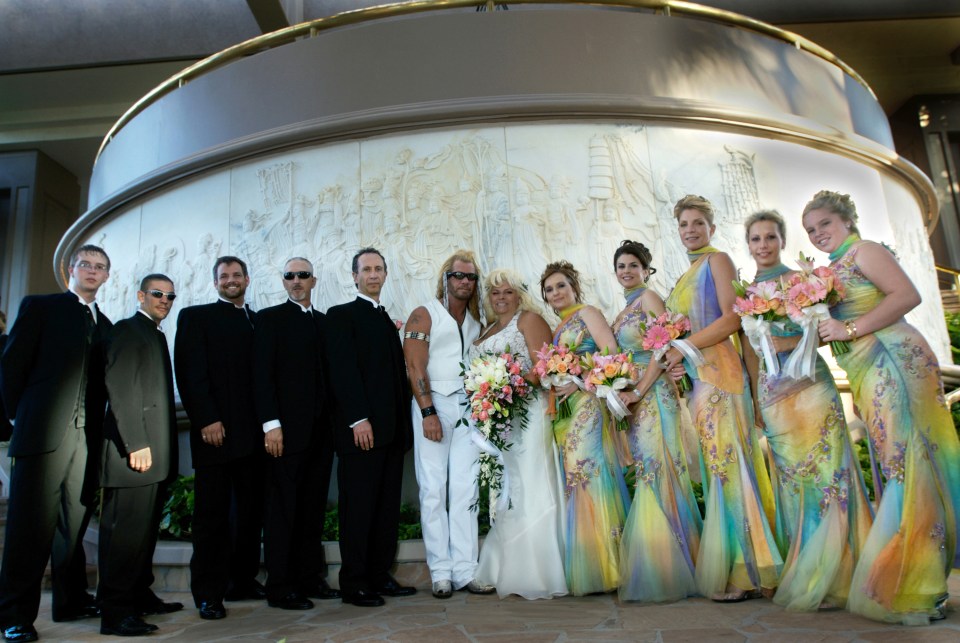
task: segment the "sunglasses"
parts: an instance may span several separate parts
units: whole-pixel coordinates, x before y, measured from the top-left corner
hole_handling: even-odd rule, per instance
[[[300,271],[296,272],[287,272],[283,273],[283,279],[287,281],[291,281],[297,278],[304,280],[311,278],[313,276],[311,272],[307,271]]]
[[[167,293],[160,290],[149,290],[144,292],[159,300],[166,296],[168,301],[172,302],[176,299],[177,295],[172,292]]]
[[[449,271],[445,274],[447,278],[452,278],[460,280],[465,278],[472,282],[476,282],[480,276],[476,273],[469,273],[458,271]]]

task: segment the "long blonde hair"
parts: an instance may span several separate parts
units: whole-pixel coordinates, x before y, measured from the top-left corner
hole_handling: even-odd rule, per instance
[[[473,252],[465,249],[458,249],[442,265],[438,279],[436,292],[436,296],[439,301],[445,302],[447,272],[452,271],[453,264],[457,261],[471,263],[474,267],[474,271],[478,274],[478,278],[475,290],[468,303],[467,308],[476,321],[481,321],[480,310],[480,287],[482,276],[477,260]]]
[[[509,285],[517,291],[519,298],[519,310],[540,313],[539,307],[518,273],[510,269],[496,269],[491,272],[484,281],[484,289],[486,294],[483,298],[483,307],[487,322],[493,322],[497,317],[489,298],[489,294],[493,288]]]

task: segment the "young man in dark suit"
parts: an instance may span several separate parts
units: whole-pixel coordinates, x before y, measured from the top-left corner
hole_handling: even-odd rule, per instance
[[[316,284],[312,264],[306,259],[297,257],[287,261],[282,275],[284,287],[289,297],[286,302],[260,311],[254,333],[253,371],[255,403],[268,456],[266,494],[267,500],[264,533],[265,560],[268,574],[266,585],[268,604],[273,607],[292,610],[312,609],[310,598],[331,599],[340,597],[340,593],[330,588],[325,579],[327,568],[323,551],[322,532],[333,457],[333,445],[325,409],[326,387],[323,356],[324,316],[312,308],[310,301],[311,291]]]
[[[24,298],[0,362],[0,387],[8,414],[16,420],[8,454],[14,458],[0,584],[0,621],[6,641],[33,641],[39,638],[33,625],[38,613],[42,578],[48,559],[52,559],[54,621],[65,621],[99,616],[98,608],[86,589],[85,560],[82,553],[82,538],[90,515],[82,500],[92,504],[84,484],[86,476],[95,476],[96,469],[88,470],[88,445],[99,445],[105,406],[101,344],[112,324],[96,307],[95,295],[109,277],[110,261],[102,247],[83,245],[70,257],[68,292]]]
[[[338,472],[341,567],[340,586],[344,602],[360,606],[377,606],[385,604],[382,596],[403,596],[415,594],[415,588],[402,586],[389,574],[396,557],[404,455],[413,445],[412,424],[409,409],[411,395],[397,326],[378,302],[387,274],[386,261],[375,248],[364,248],[354,256],[352,270],[358,293],[355,301],[330,308],[328,312],[327,352],[331,366],[339,374],[331,380],[335,398],[335,434],[338,457]]]
[[[140,616],[173,612],[183,608],[182,603],[165,603],[149,589],[153,582],[152,562],[167,484],[177,476],[178,455],[172,369],[166,339],[159,325],[168,315],[176,296],[173,282],[161,273],[143,277],[137,295],[140,306],[135,315],[116,323],[107,341],[105,378],[109,401],[102,448],[102,507],[100,523],[98,596],[102,608],[101,633],[125,636],[141,636],[156,630],[156,626],[143,621]]]
[[[220,298],[216,302],[182,309],[178,316],[174,363],[179,393],[191,423],[190,441],[193,466],[195,470],[195,499],[193,525],[193,555],[191,559],[191,590],[201,618],[210,620],[226,617],[223,600],[264,599],[265,589],[256,579],[259,572],[262,533],[264,452],[261,448],[262,431],[256,417],[253,399],[252,370],[252,342],[256,315],[245,303],[245,293],[250,281],[246,264],[234,255],[217,258],[213,270],[213,280]]]

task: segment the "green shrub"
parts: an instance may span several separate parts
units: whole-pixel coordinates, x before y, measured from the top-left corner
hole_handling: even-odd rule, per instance
[[[195,498],[194,491],[194,475],[180,477],[170,486],[168,496],[163,507],[159,529],[159,535],[161,539],[184,540],[190,540],[192,535],[192,522]]]

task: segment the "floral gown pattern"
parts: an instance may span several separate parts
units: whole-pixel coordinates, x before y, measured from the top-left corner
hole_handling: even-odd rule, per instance
[[[765,361],[761,359],[757,396],[766,435],[773,459],[771,475],[776,501],[775,535],[780,552],[785,556],[784,567],[774,602],[791,610],[816,611],[824,602],[839,607],[845,606],[854,567],[872,523],[872,515],[858,460],[851,444],[840,396],[826,362],[818,355],[814,380],[803,378],[799,380],[767,373]],[[793,336],[802,334],[799,327],[789,321],[783,330],[771,329],[776,336]],[[778,354],[781,365],[790,357],[790,350]]]
[[[565,573],[570,593],[578,596],[592,593],[613,591],[619,584],[618,546],[626,510],[623,478],[615,475],[617,469],[612,440],[610,418],[605,405],[590,393],[578,390],[568,398],[572,411],[571,417],[554,420],[553,429],[556,442],[560,449],[565,501]],[[561,324],[554,334],[554,345],[573,345],[576,354],[595,353],[596,345],[580,315],[577,311]]]
[[[636,487],[620,543],[620,599],[647,602],[678,600],[697,593],[694,578],[696,555],[699,548],[702,521],[692,488],[681,436],[681,408],[675,386],[667,374],[662,374],[636,406],[628,430],[623,433],[628,461],[623,463],[635,467]],[[620,350],[631,352],[634,362],[644,368],[651,360],[651,351],[643,349],[639,323],[642,312],[631,308],[613,328]]]
[[[849,610],[882,621],[926,624],[947,592],[947,578],[954,563],[960,495],[960,445],[945,398],[937,359],[920,333],[903,319],[849,343],[851,351],[836,358],[840,366],[846,371],[855,402],[867,426],[874,456],[886,482],[874,522],[854,572],[848,605]],[[839,320],[853,320],[875,307],[885,295],[863,275],[855,261],[858,250],[866,242],[857,242],[831,264],[844,284],[847,297],[830,311]]]
[[[697,557],[696,581],[699,592],[706,596],[725,592],[728,585],[747,591],[776,587],[783,562],[768,524],[775,516],[772,490],[754,424],[747,377],[740,356],[730,338],[701,350],[706,363],[695,370],[686,365],[694,384],[688,402],[700,440],[706,508],[700,547]],[[685,314],[690,320],[693,332],[698,332],[722,315],[709,260],[712,253],[708,252],[696,258],[687,272],[682,275],[666,302],[668,310]]]

